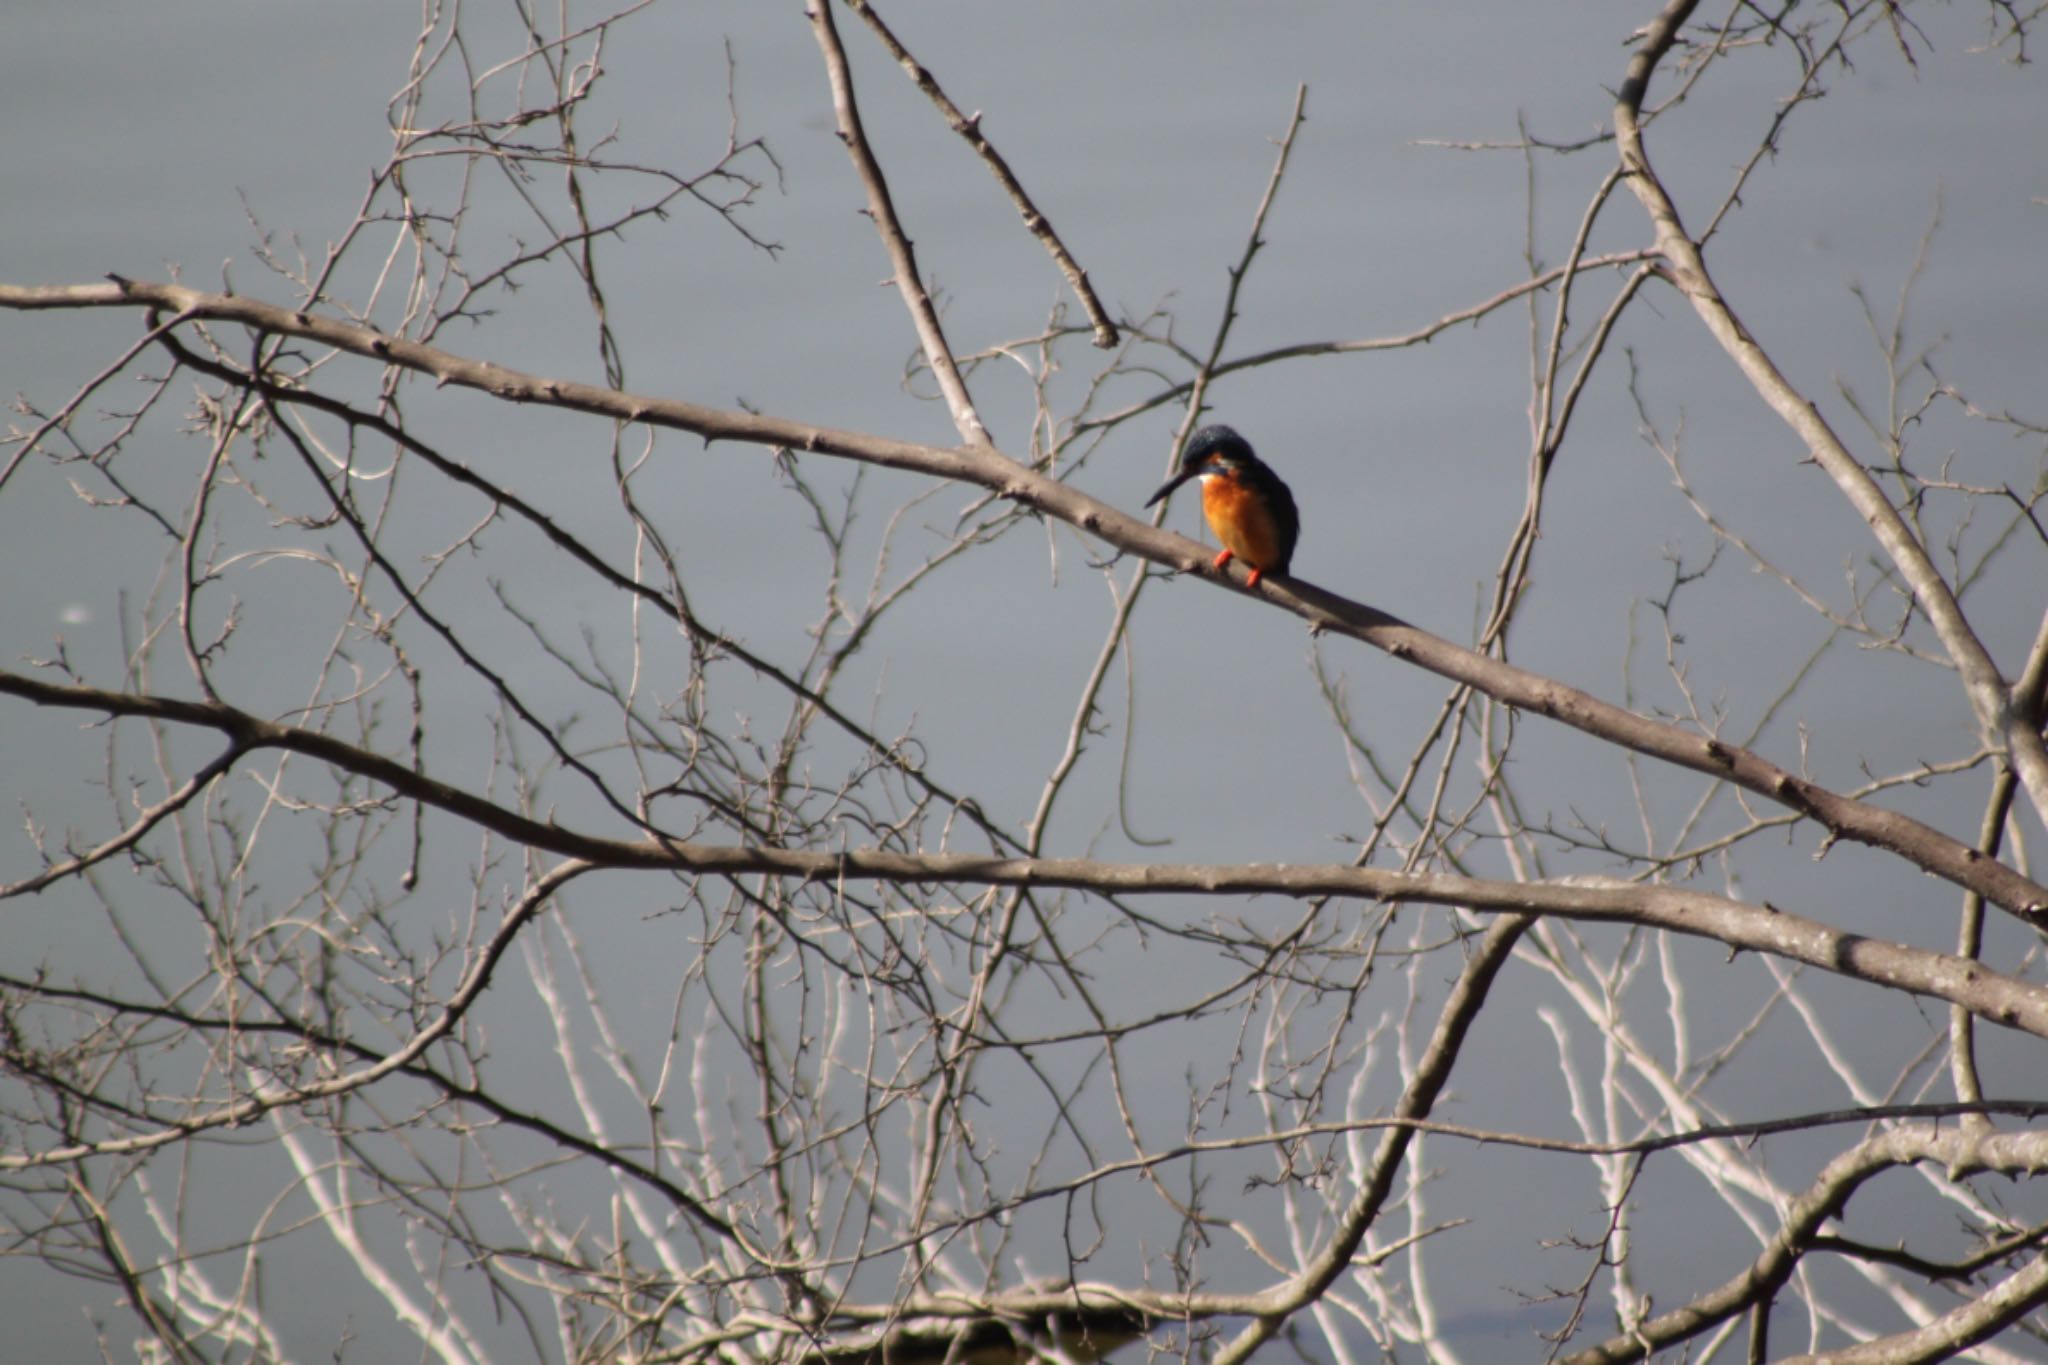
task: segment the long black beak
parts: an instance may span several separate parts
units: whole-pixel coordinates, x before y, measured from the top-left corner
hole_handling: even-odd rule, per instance
[[[1173,491],[1196,476],[1198,471],[1184,469],[1166,482],[1145,502],[1144,506],[1150,507],[1164,499]]]

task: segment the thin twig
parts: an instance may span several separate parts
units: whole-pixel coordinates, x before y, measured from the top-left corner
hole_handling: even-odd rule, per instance
[[[1093,328],[1094,345],[1107,350],[1119,342],[1119,331],[1094,292],[1085,271],[1074,258],[1050,222],[1038,208],[1005,159],[981,130],[981,114],[965,115],[946,94],[927,68],[917,61],[866,0],[847,0],[849,7],[865,21],[894,58],[940,112],[952,130],[961,136],[982,160],[1014,203],[1027,229],[1041,242],[1073,289]]]
[[[807,13],[824,57],[842,141],[867,194],[869,212],[893,266],[894,282],[910,313],[923,350],[962,439],[969,447],[992,449],[991,439],[979,416],[947,342],[939,316],[919,273],[911,240],[897,216],[888,184],[866,136],[854,92],[851,71],[831,13],[830,0],[807,0]]]

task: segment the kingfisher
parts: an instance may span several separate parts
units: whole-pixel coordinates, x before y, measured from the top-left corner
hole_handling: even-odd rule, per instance
[[[1201,479],[1204,517],[1223,548],[1212,563],[1219,570],[1234,557],[1243,560],[1249,569],[1247,586],[1256,587],[1265,572],[1287,575],[1299,532],[1299,514],[1288,486],[1255,455],[1249,442],[1227,425],[1210,425],[1196,432],[1184,449],[1178,471],[1144,505],[1153,506],[1191,478]]]

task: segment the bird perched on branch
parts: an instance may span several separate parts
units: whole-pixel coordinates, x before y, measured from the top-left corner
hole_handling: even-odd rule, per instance
[[[1247,586],[1257,586],[1265,572],[1287,575],[1299,532],[1299,514],[1288,486],[1255,455],[1250,444],[1231,427],[1213,424],[1196,432],[1184,449],[1178,472],[1145,502],[1150,508],[1190,479],[1201,479],[1204,517],[1223,548],[1213,562],[1219,570],[1235,556],[1249,568]]]

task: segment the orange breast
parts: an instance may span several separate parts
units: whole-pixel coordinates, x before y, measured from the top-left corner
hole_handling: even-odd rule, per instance
[[[1202,479],[1203,511],[1210,528],[1224,547],[1252,567],[1263,569],[1275,567],[1283,555],[1279,532],[1268,509],[1246,484],[1227,474],[1205,474]]]

